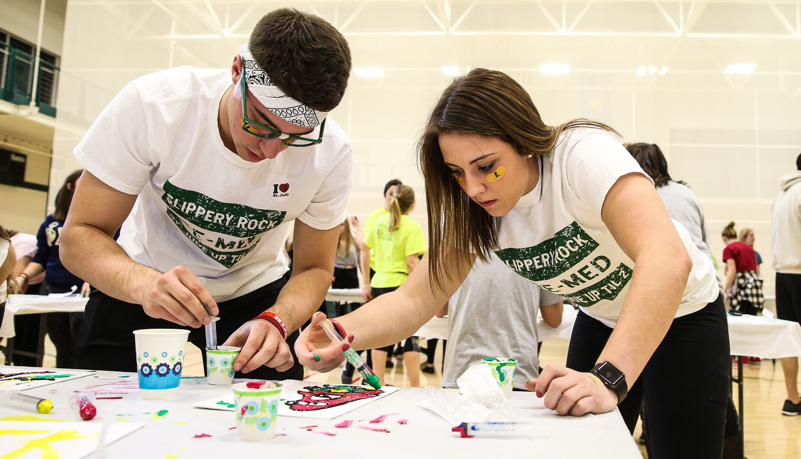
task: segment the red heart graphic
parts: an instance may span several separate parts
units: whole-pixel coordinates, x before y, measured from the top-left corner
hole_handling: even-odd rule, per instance
[[[282,193],[287,192],[289,188],[289,184],[288,183],[284,183],[284,184],[279,185],[279,188]]]

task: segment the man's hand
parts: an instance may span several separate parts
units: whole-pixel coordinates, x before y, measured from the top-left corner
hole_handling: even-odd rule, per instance
[[[538,397],[544,397],[544,403],[547,408],[555,410],[558,414],[563,415],[581,416],[587,413],[604,413],[614,410],[618,402],[616,393],[607,387],[595,376],[589,373],[582,373],[552,364],[548,364],[538,378],[526,382],[526,388],[536,392]]]
[[[216,303],[206,288],[196,276],[183,266],[177,266],[153,280],[144,292],[140,301],[146,314],[152,317],[169,321],[184,326],[198,328],[202,325],[210,323],[210,315],[219,315],[219,310]],[[209,313],[205,309],[204,304],[208,306]]]
[[[344,346],[352,340],[352,336],[342,343],[336,343],[329,338],[320,324],[326,317],[324,313],[318,312],[312,316],[312,320],[309,326],[304,329],[295,343],[295,352],[299,362],[306,367],[314,371],[325,372],[331,371],[341,365],[344,359]]]
[[[276,327],[271,323],[265,320],[258,319],[247,322],[241,326],[227,339],[223,345],[240,347],[241,351],[234,363],[234,370],[247,373],[256,369],[263,365],[281,371],[287,371],[295,364],[288,345]]]

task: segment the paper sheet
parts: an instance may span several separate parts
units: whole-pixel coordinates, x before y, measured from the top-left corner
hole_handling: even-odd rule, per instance
[[[320,419],[331,419],[351,411],[367,403],[380,399],[397,391],[397,387],[382,387],[379,391],[367,386],[324,384],[312,382],[296,381],[285,381],[282,393],[282,401],[279,407],[278,416],[315,418]],[[218,397],[193,404],[197,408],[234,411],[235,407],[233,392],[223,397]]]

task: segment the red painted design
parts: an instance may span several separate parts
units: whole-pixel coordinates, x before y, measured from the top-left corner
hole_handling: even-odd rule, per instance
[[[330,385],[326,384],[321,386],[308,386],[297,392],[301,395],[301,399],[292,401],[285,401],[286,405],[293,411],[316,411],[346,404],[354,401],[377,397],[384,392],[366,387],[338,385]]]

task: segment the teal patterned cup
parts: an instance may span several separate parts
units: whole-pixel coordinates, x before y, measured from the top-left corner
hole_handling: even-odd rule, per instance
[[[482,362],[490,367],[493,376],[506,397],[506,398],[510,398],[512,395],[516,365],[517,360],[513,358],[498,358],[490,357],[488,358],[483,358]]]
[[[142,329],[134,331],[140,397],[144,399],[167,399],[176,395],[180,382],[186,345],[188,340],[189,331],[180,329]]]
[[[282,382],[252,380],[245,382],[237,383],[232,385],[236,407],[236,422],[239,438],[244,441],[260,441],[272,439],[276,433],[276,423],[282,388]]]
[[[214,349],[206,348],[207,382],[212,385],[232,385],[235,372],[233,368],[233,362],[241,351],[241,347],[229,346],[218,346]]]

